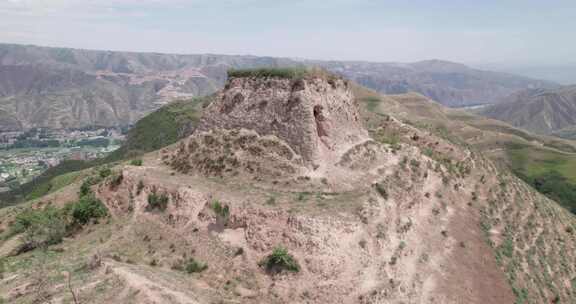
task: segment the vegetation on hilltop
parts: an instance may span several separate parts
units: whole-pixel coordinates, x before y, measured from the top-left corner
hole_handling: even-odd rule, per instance
[[[311,77],[317,77],[327,79],[333,79],[338,78],[338,76],[322,68],[298,66],[296,67],[288,67],[266,68],[242,69],[232,69],[228,70],[228,76],[231,78],[276,78],[289,79],[293,80]]]
[[[136,123],[136,124],[128,133],[126,140],[121,148],[113,152],[106,159],[107,162],[133,158],[148,152],[154,151],[174,143],[181,138],[189,134],[199,120],[202,107],[206,106],[210,101],[210,97],[199,97],[188,100],[173,102],[146,116]]]
[[[300,272],[300,267],[298,263],[292,255],[288,253],[287,249],[283,247],[276,247],[271,254],[264,258],[260,263],[269,273],[279,273],[283,271],[296,272]]]
[[[260,78],[267,78],[269,77],[276,78],[297,79],[305,77],[309,72],[309,69],[302,67],[287,67],[283,68],[266,68],[244,69],[232,69],[228,70],[228,76],[231,78],[245,78],[249,77]]]

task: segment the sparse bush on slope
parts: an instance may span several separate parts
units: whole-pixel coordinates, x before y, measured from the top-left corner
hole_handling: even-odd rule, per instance
[[[70,212],[72,219],[73,224],[77,224],[82,225],[87,224],[90,220],[105,217],[108,213],[107,209],[101,201],[97,199],[91,194],[89,194],[80,198],[78,202],[71,204],[71,208]]]
[[[218,201],[214,201],[211,206],[214,212],[223,219],[227,219],[229,217],[230,209],[229,211],[229,206],[223,204]]]
[[[260,265],[264,267],[268,272],[273,273],[279,273],[283,271],[299,272],[300,268],[299,264],[297,262],[292,255],[289,254],[286,248],[282,247],[276,247],[270,255],[268,255],[265,259],[261,261]]]
[[[168,196],[164,193],[158,194],[158,193],[154,191],[148,195],[148,204],[146,207],[146,211],[155,211],[153,210],[165,211],[167,208],[169,200]]]
[[[186,263],[184,269],[187,273],[194,273],[201,272],[207,269],[209,267],[204,263],[200,263],[202,262],[197,261],[193,258],[190,258]]]

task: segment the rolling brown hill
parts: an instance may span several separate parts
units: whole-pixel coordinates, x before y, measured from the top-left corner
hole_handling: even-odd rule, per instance
[[[576,126],[576,86],[568,86],[557,89],[542,89],[528,90],[520,92],[511,96],[509,101],[499,104],[487,107],[480,112],[481,115],[507,122],[512,125],[535,133],[543,134],[566,133],[562,129],[569,129]],[[571,132],[567,132],[568,134],[563,136],[570,136]]]

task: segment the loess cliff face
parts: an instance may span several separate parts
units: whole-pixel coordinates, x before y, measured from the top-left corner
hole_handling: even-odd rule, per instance
[[[229,129],[240,128],[251,129],[262,135],[273,135],[289,144],[309,166],[317,166],[325,161],[325,153],[333,154],[336,158],[353,145],[368,139],[367,131],[363,128],[359,115],[359,109],[347,81],[334,77],[328,79],[319,76],[293,80],[289,79],[270,78],[265,80],[254,78],[233,78],[208,108],[199,126],[199,130]]]
[[[358,104],[347,81],[334,76],[313,74],[297,79],[243,77],[231,79],[223,90],[206,109],[195,134],[181,143],[176,151],[165,156],[165,161],[181,172],[187,172],[192,168],[199,168],[202,173],[215,176],[246,174],[258,179],[269,177],[274,179],[323,178],[330,183],[351,183],[350,177],[335,172],[346,173],[351,162],[364,162],[366,168],[383,155],[382,149],[373,143],[360,117]]]

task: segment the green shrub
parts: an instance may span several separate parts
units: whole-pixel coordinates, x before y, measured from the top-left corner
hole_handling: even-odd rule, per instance
[[[299,264],[297,262],[292,255],[290,255],[286,249],[282,247],[276,247],[271,254],[266,257],[263,261],[261,261],[260,265],[265,267],[268,272],[277,273],[284,271],[299,272],[300,268]]]
[[[91,186],[92,186],[99,183],[102,180],[98,177],[87,177],[83,182],[80,188],[79,195],[81,197],[85,196],[93,192],[91,190]]]
[[[70,216],[71,214],[73,224],[77,224],[82,225],[87,224],[90,220],[105,217],[108,213],[107,209],[101,201],[97,199],[92,195],[87,195],[80,198],[78,202],[71,204],[70,211]]]
[[[155,192],[153,192],[148,195],[148,204],[146,208],[147,211],[151,211],[156,210],[164,211],[166,210],[168,205],[169,199],[167,195],[163,193],[162,194],[158,194]]]
[[[99,175],[101,178],[105,178],[111,175],[112,174],[112,170],[109,168],[104,168],[99,171]]]
[[[26,251],[39,247],[60,243],[66,234],[66,226],[67,222],[63,212],[59,209],[51,206],[48,206],[43,209],[28,209],[17,215],[15,221],[11,227],[11,235],[23,233],[24,246],[22,250]]]
[[[35,222],[37,216],[39,216],[39,211],[32,209],[26,209],[20,213],[16,215],[15,219],[10,228],[10,235],[14,235],[17,234],[22,233]]]
[[[91,191],[91,184],[87,181],[89,180],[84,180],[81,186],[79,191],[79,195],[80,197],[88,195]]]
[[[229,206],[221,204],[220,202],[216,200],[216,201],[213,202],[212,206],[211,206],[214,212],[219,216],[224,219],[227,219],[229,216]]]
[[[131,161],[130,164],[130,165],[135,166],[142,166],[143,163],[142,159],[135,159]]]
[[[362,98],[361,101],[365,103],[368,110],[368,111],[372,112],[376,112],[377,108],[377,106],[381,103],[381,99],[379,97],[375,96],[367,96],[369,97]]]
[[[105,206],[90,193],[81,197],[77,202],[68,204],[63,208],[57,208],[52,206],[48,206],[42,209],[27,209],[16,216],[14,221],[11,226],[8,236],[23,233],[24,246],[20,249],[21,252],[60,243],[64,237],[88,222],[92,219],[97,219],[106,216],[108,212]]]
[[[190,258],[185,264],[184,269],[184,271],[190,274],[193,273],[198,273],[203,271],[207,269],[208,267],[206,264],[195,260],[194,258]]]

